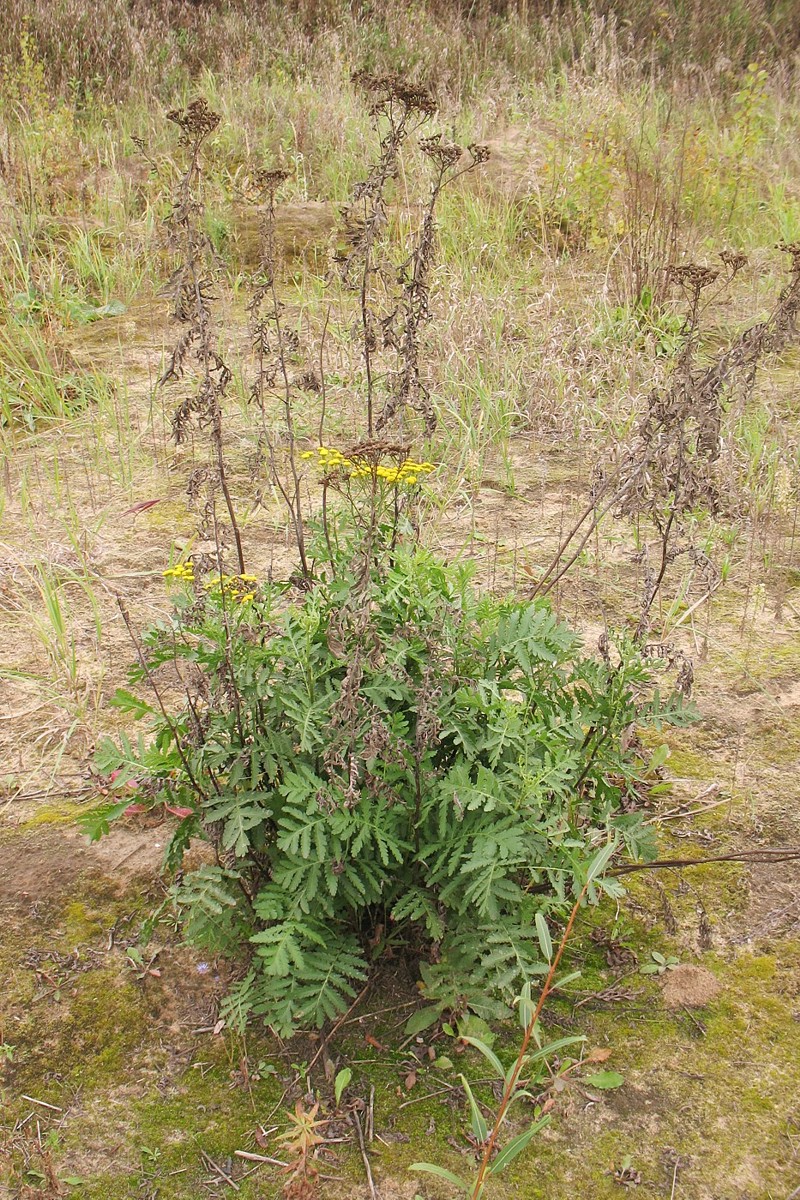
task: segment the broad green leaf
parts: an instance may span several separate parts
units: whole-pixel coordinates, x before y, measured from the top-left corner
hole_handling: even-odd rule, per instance
[[[657,769],[664,765],[670,756],[670,749],[667,744],[663,743],[653,752],[645,771],[649,774],[654,773]]]
[[[476,1048],[486,1059],[493,1068],[500,1079],[505,1078],[505,1071],[499,1059],[489,1047],[485,1043],[474,1037],[468,1035],[461,1038],[462,1040]]]
[[[95,308],[95,315],[100,318],[104,317],[117,316],[123,315],[127,310],[126,304],[117,299],[111,299],[108,303]]]
[[[430,1006],[413,1013],[406,1023],[404,1031],[406,1035],[412,1036],[420,1033],[435,1024],[441,1014],[440,1009],[436,1006]]]
[[[552,963],[553,949],[551,937],[547,923],[542,913],[537,912],[535,916],[535,923],[538,936],[543,955],[548,963]]]
[[[590,1086],[602,1090],[610,1090],[615,1089],[623,1085],[625,1078],[618,1073],[613,1071],[602,1071],[584,1079],[584,1082]]]
[[[458,1022],[458,1035],[463,1038],[467,1036],[478,1037],[483,1043],[491,1048],[496,1040],[496,1036],[492,1031],[487,1021],[478,1016],[473,1012],[461,1017]]]
[[[462,1073],[460,1077],[469,1102],[471,1113],[471,1128],[474,1136],[480,1146],[488,1139],[488,1125],[479,1108],[469,1083]]]
[[[519,997],[519,1020],[523,1031],[527,1031],[528,1027],[533,1019],[535,1008],[531,998],[531,984],[527,980]]]
[[[571,973],[555,981],[552,986],[550,991],[560,989],[582,977],[582,971],[578,970]]]
[[[345,1067],[337,1073],[334,1083],[335,1104],[339,1105],[343,1093],[351,1081],[352,1077],[352,1071],[349,1067]]]
[[[548,1058],[560,1050],[569,1046],[584,1042],[587,1040],[585,1035],[578,1035],[559,1039],[542,1047],[529,1055],[529,1061],[532,1062]]]
[[[598,876],[602,874],[611,858],[618,848],[618,842],[615,837],[595,855],[589,866],[586,878],[588,883],[592,883]]]

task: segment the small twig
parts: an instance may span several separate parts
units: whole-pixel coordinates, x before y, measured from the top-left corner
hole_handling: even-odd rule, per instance
[[[719,580],[700,597],[675,621],[670,630],[671,633],[680,626],[693,615],[696,610],[712,597],[722,584],[722,580]],[[666,633],[666,623],[662,632],[662,640],[664,640]]]
[[[61,1112],[65,1111],[61,1107],[45,1102],[25,1094],[21,1094],[21,1099],[22,1099],[53,1111]]]
[[[350,1120],[356,1132],[360,1151],[366,1174],[370,1193],[372,1200],[380,1200],[379,1194],[375,1185],[365,1143],[363,1130],[357,1113],[353,1110],[350,1114]]]
[[[764,863],[782,863],[800,859],[800,848],[771,848],[751,851],[740,851],[727,854],[696,859],[667,859],[646,863],[625,864],[611,870],[608,874],[615,876],[646,870],[661,869],[681,869],[723,862]]]
[[[706,1028],[702,1024],[701,1022],[697,1020],[691,1012],[687,1005],[683,1004],[682,1007],[686,1014],[697,1028],[702,1036],[705,1037],[707,1032]]]
[[[405,1101],[398,1106],[398,1110],[419,1103],[421,1103],[431,1098],[454,1090],[452,1087],[448,1086],[439,1089],[428,1094]]]
[[[235,1150],[234,1156],[245,1160],[255,1162],[261,1164],[266,1163],[286,1168],[289,1165],[285,1162],[277,1159],[273,1157],[261,1155],[255,1153],[239,1150]]]
[[[368,1012],[357,1017],[353,1017],[346,1019],[341,1023],[345,1025],[357,1021],[362,1021],[382,1014],[388,1012],[394,1013],[404,1008],[414,1007],[419,1003],[416,999],[397,1005],[392,1005]],[[405,1022],[406,1018],[401,1019]]]
[[[685,818],[691,818],[696,816],[703,815],[725,804],[730,804],[731,800],[729,796],[725,796],[713,802],[693,809],[683,810],[679,810],[660,816],[655,817],[648,823],[651,824],[661,823],[667,821]]]
[[[651,819],[650,823],[690,815],[692,814],[680,805],[662,814],[657,814]],[[716,795],[720,788],[720,784],[716,781],[714,781],[701,791],[692,799],[691,803],[696,804],[705,797]],[[693,811],[700,812],[705,811],[706,806],[701,806],[701,808]],[[728,798],[725,797],[717,803],[723,803]]]
[[[240,1186],[215,1161],[201,1148],[201,1156],[206,1166],[216,1174],[236,1192],[240,1192]]]
[[[76,798],[96,791],[96,784],[89,784],[77,789],[67,790],[59,789],[56,783],[50,789],[33,792],[22,792],[12,795],[0,797],[0,803],[23,802],[28,802],[41,799],[48,799],[57,793],[59,799]],[[0,719],[12,719],[3,714]]]

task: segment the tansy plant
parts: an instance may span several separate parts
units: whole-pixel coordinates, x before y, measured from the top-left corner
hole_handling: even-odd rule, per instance
[[[88,828],[96,836],[129,807],[133,783],[138,803],[183,814],[166,851],[166,869],[177,873],[193,838],[209,843],[211,860],[177,876],[169,896],[189,941],[238,959],[243,965],[222,1012],[232,1026],[259,1016],[282,1035],[322,1024],[343,1011],[390,943],[408,947],[420,961],[421,991],[434,1021],[444,1010],[500,1017],[524,983],[546,970],[537,923],[569,912],[597,848],[616,835],[634,856],[650,852],[650,836],[631,804],[643,768],[621,735],[632,725],[681,724],[692,717],[681,696],[662,697],[650,687],[658,664],[641,659],[625,641],[604,658],[583,654],[578,637],[554,616],[546,603],[488,596],[475,587],[470,563],[448,564],[413,541],[409,514],[395,510],[395,489],[377,490],[370,475],[342,467],[358,495],[313,542],[314,574],[302,583],[210,579],[207,587],[182,570],[171,619],[147,632],[132,682],[149,684],[158,701],[121,691],[114,702],[150,728],[148,736],[101,743],[97,766],[125,798],[92,814]],[[171,708],[160,694],[160,671],[176,661],[188,685],[184,703]],[[375,491],[374,520],[365,534],[359,514]],[[620,891],[616,880],[599,878],[588,896]]]
[[[403,140],[434,111],[430,97],[389,78],[365,82],[382,135],[380,156],[346,212],[349,248],[340,266],[361,313],[364,369],[352,388],[364,387],[366,440],[339,450],[324,444],[325,380],[314,380],[321,406],[318,448],[298,446],[293,418],[295,382],[285,365],[289,333],[276,293],[271,230],[281,172],[263,174],[268,196],[257,323],[259,364],[254,397],[265,412],[275,387],[286,435],[281,445],[265,430],[269,465],[296,534],[299,570],[278,581],[244,575],[242,545],[236,541],[239,574],[223,573],[224,549],[166,569],[174,602],[171,616],[139,637],[131,690],[118,692],[114,702],[148,731],[100,742],[96,765],[120,799],[89,814],[86,828],[97,837],[132,804],[178,815],[164,865],[175,878],[168,898],[188,940],[239,963],[221,1014],[232,1027],[259,1017],[282,1035],[322,1025],[344,1011],[390,944],[418,961],[426,1013],[414,1015],[418,1030],[445,1012],[501,1016],[532,978],[547,972],[541,932],[580,902],[622,890],[615,879],[586,875],[600,847],[616,841],[633,856],[651,853],[650,833],[636,810],[637,785],[645,771],[626,732],[632,727],[684,723],[693,717],[681,694],[663,696],[654,685],[659,663],[642,657],[625,638],[596,656],[584,653],[579,638],[551,612],[548,601],[489,595],[475,585],[472,563],[446,561],[417,543],[416,502],[422,488],[435,486],[434,463],[412,453],[406,438],[415,421],[431,434],[436,416],[423,369],[422,325],[429,316],[428,278],[435,246],[433,207],[444,183],[458,175],[465,152],[433,136],[421,144],[432,170],[429,199],[410,257],[386,271],[386,186],[396,177]],[[370,298],[376,290],[385,308],[385,279],[397,278],[400,292],[380,321]],[[208,843],[202,866],[183,870],[184,855],[192,840]],[[396,369],[380,371],[379,327]],[[173,701],[175,679],[185,686],[182,702]],[[473,147],[466,169],[485,158]]]

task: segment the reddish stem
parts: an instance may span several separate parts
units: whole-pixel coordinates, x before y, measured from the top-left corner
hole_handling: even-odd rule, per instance
[[[572,930],[578,912],[589,886],[588,881],[583,887],[573,907],[562,938],[550,967],[535,1010],[527,1026],[515,1064],[504,1090],[493,1126],[485,1147],[478,1174],[471,1196],[471,1200],[478,1200],[484,1187],[486,1175],[506,1112],[513,1097],[523,1065],[528,1046],[537,1022],[549,994],[553,987],[555,974]]]

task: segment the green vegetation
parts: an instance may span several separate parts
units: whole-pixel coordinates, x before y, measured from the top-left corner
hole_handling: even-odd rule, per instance
[[[766,852],[800,843],[799,561],[800,441],[796,388],[800,271],[798,26],[793,2],[550,4],[172,3],[10,2],[0,30],[0,913],[0,1183],[15,1200],[237,1193],[249,1199],[365,1194],[368,1168],[381,1195],[451,1196],[446,1178],[408,1169],[422,1160],[496,1196],[562,1200],[568,1195],[777,1200],[796,1191],[798,867]],[[595,849],[617,834],[618,854],[576,916],[551,995],[541,988]],[[688,869],[617,875],[625,845],[673,860],[738,857]],[[651,723],[675,686],[696,693],[700,722],[660,730]],[[706,1004],[679,1003],[681,974],[702,967],[713,985]],[[113,821],[113,835],[89,844],[79,830]],[[508,1072],[541,1040],[520,1087]]]
[[[250,942],[256,947],[252,967],[223,1008],[236,1027],[257,1013],[284,1037],[300,1025],[320,1026],[344,1012],[367,974],[366,944],[375,956],[423,938],[436,946],[436,965],[423,966],[424,996],[434,1002],[429,1021],[465,1008],[497,1018],[525,980],[541,972],[534,921],[565,914],[588,856],[617,832],[635,857],[652,846],[640,818],[623,810],[645,766],[621,748],[622,733],[631,726],[685,725],[695,716],[679,693],[662,700],[642,659],[625,643],[609,662],[580,656],[575,636],[542,605],[477,597],[467,567],[449,568],[425,551],[405,546],[392,519],[393,501],[386,494],[375,503],[366,536],[351,517],[334,531],[339,551],[327,559],[321,534],[313,584],[293,603],[287,584],[258,587],[245,576],[197,579],[190,568],[173,570],[199,589],[199,598],[185,595],[170,625],[144,636],[149,676],[167,661],[193,665],[203,675],[207,706],[190,697],[184,711],[166,716],[131,692],[118,693],[114,703],[137,718],[150,717],[156,728],[147,743],[105,741],[98,750],[97,767],[128,797],[87,814],[83,824],[96,836],[127,811],[132,781],[148,810],[167,808],[183,817],[165,854],[170,868],[181,869],[185,848],[201,834],[225,861],[183,874],[173,897],[190,941],[212,951],[233,952]],[[359,508],[381,472],[398,473],[373,462],[353,490]],[[613,895],[620,891],[608,880],[599,885]]]

